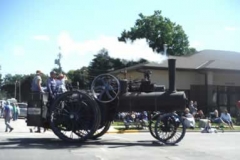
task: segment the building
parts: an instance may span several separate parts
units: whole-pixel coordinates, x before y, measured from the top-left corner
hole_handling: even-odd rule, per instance
[[[233,116],[236,112],[236,103],[240,98],[240,63],[238,62],[240,59],[240,53],[236,52],[225,51],[211,50],[204,50],[192,55],[188,56],[183,56],[179,57],[175,56],[169,56],[169,58],[176,58],[176,89],[179,91],[185,91],[186,94],[189,100],[193,100],[198,102],[199,109],[201,109],[207,113],[216,109],[220,111],[226,108]],[[140,80],[143,78],[143,74],[138,71],[141,70],[152,70],[151,81],[157,84],[165,85],[166,89],[168,88],[168,64],[167,59],[160,63],[155,63],[153,62],[141,64],[126,68],[125,69],[127,72],[127,78],[133,80]],[[122,70],[117,70],[110,72],[120,78],[123,78]]]

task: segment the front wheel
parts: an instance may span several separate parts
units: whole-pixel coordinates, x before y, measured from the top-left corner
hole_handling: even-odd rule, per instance
[[[155,129],[154,131],[156,123],[158,118],[160,115],[160,113],[156,113],[158,114],[155,114],[151,120],[149,122],[149,126],[148,126],[150,133],[154,138],[158,140],[156,134],[155,133]]]
[[[173,113],[169,113],[159,116],[155,125],[155,134],[158,140],[166,144],[168,144],[172,145],[180,142],[183,138],[185,136],[186,128],[183,122],[183,121],[177,114]]]

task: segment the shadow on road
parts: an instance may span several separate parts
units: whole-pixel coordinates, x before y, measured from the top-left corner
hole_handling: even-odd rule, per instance
[[[57,149],[66,149],[87,148],[92,148],[103,145],[108,146],[108,148],[112,148],[129,147],[134,146],[155,147],[161,147],[178,146],[176,145],[165,145],[156,141],[143,141],[123,142],[125,141],[120,142],[116,142],[117,139],[107,140],[100,139],[94,140],[89,140],[81,144],[82,143],[67,143],[57,139],[51,138],[10,138],[4,142],[0,142],[0,150],[5,149],[48,149],[52,150]]]

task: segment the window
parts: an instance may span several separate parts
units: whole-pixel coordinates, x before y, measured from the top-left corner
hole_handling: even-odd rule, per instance
[[[19,108],[27,108],[27,105],[25,104],[18,104]]]
[[[219,93],[219,105],[221,105],[226,106],[228,101],[227,96],[227,94],[225,93]]]
[[[239,101],[240,99],[240,94],[230,94],[230,98],[229,99],[231,107],[232,106],[236,106],[237,101]]]

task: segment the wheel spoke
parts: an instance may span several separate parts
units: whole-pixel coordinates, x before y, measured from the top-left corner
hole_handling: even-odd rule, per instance
[[[98,86],[94,87],[94,90],[103,90],[103,87],[101,86]]]
[[[180,128],[178,123],[181,123],[179,124],[183,125],[183,123],[180,119],[179,121],[179,117],[173,114],[169,115],[164,115],[159,118],[158,119],[155,125],[155,133],[158,140],[167,144],[173,144],[177,143],[184,137],[185,133],[185,127]],[[181,131],[179,132],[178,132],[177,128],[178,126]]]
[[[105,87],[107,84],[103,79],[105,78],[103,76],[101,79],[101,83],[102,82]]]
[[[100,75],[94,79],[91,85],[91,91],[95,99],[99,101],[99,102],[106,103],[113,101],[119,95],[120,91],[120,84],[119,80],[115,77],[109,74],[104,74]],[[102,86],[100,85],[101,83],[102,85]],[[103,95],[104,93],[104,97]],[[106,93],[106,97],[105,95]]]
[[[117,96],[117,94],[113,89],[112,91],[114,94],[114,96]]]
[[[99,98],[101,101],[102,99],[102,97],[105,92],[105,90],[104,90],[100,93]]]
[[[110,95],[109,91],[106,91],[106,93],[109,99],[113,99],[114,98]]]

